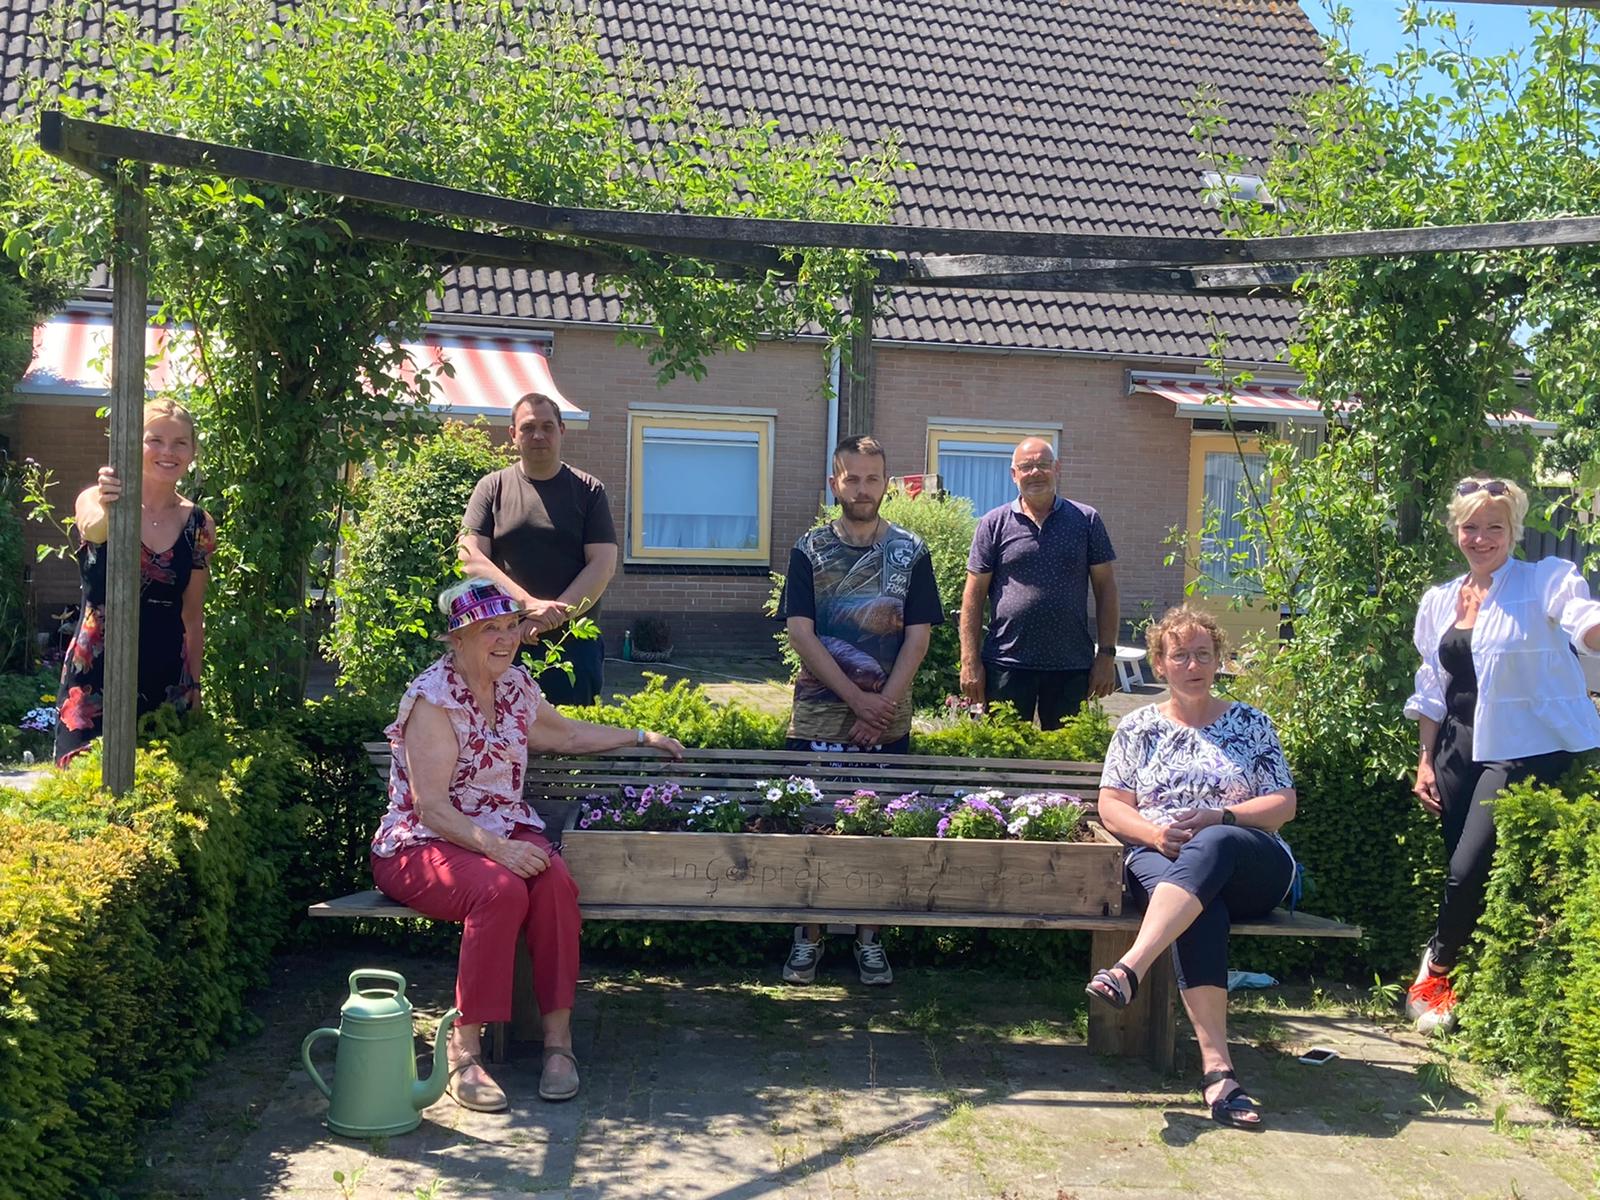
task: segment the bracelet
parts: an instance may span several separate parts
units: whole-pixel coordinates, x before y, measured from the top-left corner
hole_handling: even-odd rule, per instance
[[[641,747],[645,745],[646,733],[641,727],[635,729],[635,745]]]

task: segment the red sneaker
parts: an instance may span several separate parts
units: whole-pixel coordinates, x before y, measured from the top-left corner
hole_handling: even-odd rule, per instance
[[[1431,974],[1415,983],[1407,991],[1406,1014],[1416,1021],[1418,1031],[1425,1034],[1440,1030],[1447,1032],[1454,1029],[1456,1022],[1454,1011],[1457,1000],[1447,974]]]

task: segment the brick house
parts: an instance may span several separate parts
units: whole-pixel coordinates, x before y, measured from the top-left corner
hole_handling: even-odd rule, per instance
[[[610,47],[634,47],[653,65],[699,72],[712,105],[774,117],[786,133],[832,126],[863,147],[896,132],[917,170],[901,182],[897,224],[1174,235],[1216,231],[1186,107],[1202,86],[1212,89],[1229,118],[1228,147],[1259,164],[1301,94],[1321,80],[1320,42],[1298,5],[1270,0],[842,0],[730,0],[714,8],[686,0],[596,0],[593,9]],[[714,636],[719,645],[770,645],[760,606],[794,539],[815,520],[838,416],[826,398],[833,366],[817,340],[774,342],[714,358],[705,377],[658,387],[642,352],[617,344],[618,306],[578,277],[484,269],[459,271],[438,302],[428,345],[457,364],[456,412],[504,414],[530,371],[546,370],[570,407],[566,459],[607,481],[622,542],[622,567],[606,595],[604,625],[613,645],[637,614],[665,614],[680,645]],[[1227,332],[1230,361],[1279,378],[1294,311],[1284,300],[1126,295],[907,292],[894,293],[874,328],[873,424],[897,474],[933,471],[982,511],[1012,494],[1005,470],[1011,446],[1028,433],[1052,439],[1063,463],[1063,491],[1101,509],[1116,546],[1125,619],[1167,605],[1182,594],[1183,568],[1163,566],[1168,530],[1192,525],[1202,497],[1236,484],[1237,457],[1209,434],[1204,369],[1216,328]],[[103,315],[103,294],[90,293],[39,333],[40,354],[0,432],[13,456],[35,456],[71,489],[88,480],[103,457],[102,386],[80,344]],[[1264,428],[1309,416],[1282,377],[1250,390]],[[47,563],[36,569],[35,600],[42,611],[78,595],[73,564]],[[12,107],[29,64],[22,36],[0,42],[0,105]],[[0,0],[5,29],[15,32],[45,0]]]

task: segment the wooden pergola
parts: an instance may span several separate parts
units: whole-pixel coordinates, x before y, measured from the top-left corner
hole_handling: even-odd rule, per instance
[[[1151,293],[1210,296],[1287,294],[1295,280],[1319,263],[1354,258],[1582,245],[1600,242],[1600,216],[1265,238],[1181,237],[910,227],[605,210],[554,206],[47,113],[42,118],[38,141],[45,151],[106,182],[116,193],[112,276],[111,463],[124,482],[124,502],[111,507],[108,542],[103,781],[117,795],[133,782],[137,688],[142,408],[145,396],[148,230],[145,197],[149,167],[168,167],[339,197],[373,207],[342,215],[337,235],[425,247],[457,266],[501,266],[583,274],[621,275],[672,270],[683,259],[707,264],[724,277],[795,279],[794,248],[863,250],[868,262],[849,299],[854,312],[870,314],[856,329],[854,378],[844,382],[840,399],[844,428],[861,432],[871,427],[871,321],[875,287],[1086,293]],[[438,221],[383,215],[384,208],[434,215]],[[1572,7],[1600,7],[1600,0],[1577,0]],[[599,244],[592,248],[552,237]]]

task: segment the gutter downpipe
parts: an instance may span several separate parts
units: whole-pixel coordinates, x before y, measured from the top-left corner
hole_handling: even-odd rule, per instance
[[[827,407],[826,438],[824,449],[824,481],[831,479],[833,449],[839,441],[839,410],[842,367],[839,347],[833,344],[829,351],[829,386]],[[832,504],[834,500],[829,483],[825,482],[822,489],[822,505]]]

